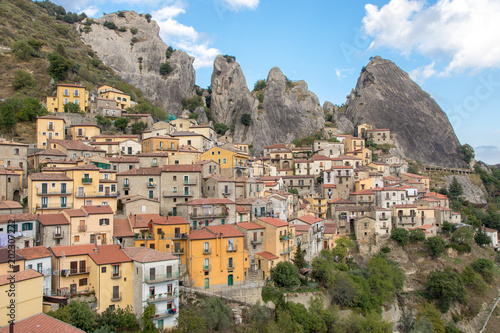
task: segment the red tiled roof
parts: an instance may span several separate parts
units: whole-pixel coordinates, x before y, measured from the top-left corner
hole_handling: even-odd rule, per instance
[[[113,214],[113,212],[112,208],[108,205],[100,206],[102,205],[99,205],[95,206],[82,206],[82,208],[86,213],[90,215],[97,214]]]
[[[62,210],[70,217],[86,217],[87,215],[87,213],[81,209],[65,209],[67,210]]]
[[[347,199],[338,198],[336,199],[331,200],[327,203],[336,204],[353,204],[353,205],[357,203]]]
[[[22,271],[15,273],[10,273],[5,275],[1,275],[0,278],[0,286],[1,286],[12,283],[10,282],[12,281],[8,278],[12,275],[16,276],[15,277],[15,281],[16,283],[21,281],[44,276],[42,274],[32,269],[27,269],[29,270]],[[16,331],[18,330],[17,326],[17,322],[16,325]]]
[[[29,175],[29,178],[34,181],[72,181],[74,180],[68,177],[64,174],[56,173],[33,173]]]
[[[351,193],[350,195],[374,195],[375,193],[370,189],[366,189],[364,190],[363,190]]]
[[[311,225],[295,225],[295,230],[297,230],[303,232],[307,232],[311,227]]]
[[[204,228],[211,232],[224,238],[237,237],[242,237],[245,235],[244,234],[233,226],[231,225],[220,225],[216,226],[209,226]]]
[[[42,313],[37,314],[19,321],[16,321],[15,326],[15,332],[47,333],[85,333],[84,331],[52,317]],[[0,333],[9,333],[9,325],[0,328]]]
[[[299,220],[310,225],[314,224],[315,223],[323,221],[323,219],[322,218],[318,218],[312,215],[305,215],[301,217],[296,218]]]
[[[27,260],[42,258],[47,257],[51,257],[51,253],[49,249],[48,249],[44,246],[38,246],[34,247],[30,247],[16,250],[17,252]]]
[[[64,118],[59,117],[51,115],[47,115],[45,116],[37,117],[37,119],[47,119],[62,120],[65,122],[66,122]]]
[[[427,178],[429,177],[425,177],[423,176],[410,173],[401,173],[401,175],[403,175],[414,178],[418,179]]]
[[[113,244],[115,245],[103,245],[97,246],[98,252],[93,252],[89,254],[92,259],[97,265],[102,265],[118,263],[127,262],[133,261],[123,252],[122,252],[119,245]]]
[[[128,219],[124,218],[114,218],[113,223],[113,236],[116,237],[129,237],[134,236],[134,232],[131,229]]]
[[[56,257],[69,256],[83,255],[91,253],[94,251],[96,245],[94,244],[86,244],[84,245],[76,245],[62,246],[58,246],[50,247],[50,249]]]
[[[190,223],[181,216],[159,216],[154,218],[153,217],[152,221],[154,224],[171,225],[185,224],[189,224]]]
[[[194,240],[208,239],[212,239],[216,238],[214,234],[209,231],[205,229],[197,229],[199,230],[194,230],[190,231],[189,235],[189,239]]]
[[[55,149],[47,149],[36,153],[33,155],[50,156],[66,156],[66,154],[59,150]]]
[[[0,249],[0,263],[6,263],[10,260],[12,260],[12,255],[8,252],[10,252],[8,248],[7,247],[3,247],[1,248]],[[17,261],[25,260],[25,258],[19,254],[18,253],[14,253],[14,260]]]
[[[138,135],[97,135],[92,137],[93,139],[96,138],[129,138],[138,139]]]
[[[0,209],[13,209],[22,208],[22,206],[19,202],[8,200],[2,200],[4,201],[0,201]]]
[[[403,204],[399,205],[393,205],[393,207],[398,208],[417,208],[417,206],[416,205],[412,205]]]
[[[130,225],[134,228],[145,228],[147,227],[149,222],[154,218],[159,217],[159,214],[132,214],[134,215],[129,215]]]
[[[336,185],[334,184],[322,184],[322,187],[325,188],[336,188]]]
[[[131,259],[143,263],[151,262],[155,262],[169,260],[179,260],[178,257],[171,254],[165,253],[152,249],[144,247],[127,247],[120,249]]]
[[[166,165],[161,168],[162,173],[163,172],[201,172],[202,170],[202,166],[198,164],[181,164],[177,165]]]
[[[61,225],[65,225],[70,224],[70,223],[64,215],[63,213],[59,213],[55,214],[41,214],[38,216],[38,220],[42,225],[46,226]]]
[[[0,214],[0,223],[6,223],[10,220],[21,221],[35,221],[37,220],[37,216],[33,214],[25,213],[21,213],[19,214]]]
[[[105,153],[106,151],[93,147],[89,146],[82,142],[81,141],[69,140],[50,139],[48,140],[49,144],[58,144],[65,148],[69,150],[90,151],[103,152]]]
[[[264,229],[264,227],[259,225],[255,223],[249,222],[243,222],[235,224],[239,227],[241,227],[248,230],[263,229]]]
[[[157,175],[157,176],[161,175],[161,173],[162,169],[157,167],[150,167],[148,168],[138,168],[140,169],[134,168],[118,173],[117,172],[117,176],[133,176],[152,175]]]
[[[258,255],[267,260],[272,260],[279,259],[279,257],[269,252],[265,251],[263,252],[256,253],[256,255]]]
[[[259,220],[277,227],[287,226],[288,224],[289,223],[281,219],[277,218],[265,217],[267,218],[259,218]]]

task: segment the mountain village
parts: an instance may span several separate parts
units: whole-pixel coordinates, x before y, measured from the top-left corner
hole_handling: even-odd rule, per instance
[[[299,246],[308,264],[324,249],[332,249],[340,237],[349,236],[361,252],[377,252],[390,235],[393,228],[420,229],[429,237],[436,236],[445,221],[461,225],[461,214],[451,210],[448,196],[431,191],[430,177],[410,172],[408,161],[384,151],[379,147],[395,145],[391,129],[376,128],[366,124],[355,127],[355,136],[338,133],[336,128],[324,127],[321,139],[309,146],[278,142],[266,147],[257,155],[248,144],[234,142],[230,136],[218,135],[212,123],[199,124],[188,117],[171,117],[170,121],[154,122],[150,114],[131,114],[126,111],[133,103],[128,95],[111,86],[103,86],[92,92],[77,84],[58,84],[56,96],[47,96],[46,106],[50,114],[36,118],[36,145],[4,140],[0,141],[0,259],[0,293],[8,292],[14,276],[16,287],[16,321],[54,310],[76,298],[87,298],[92,309],[99,313],[109,308],[124,308],[130,305],[139,317],[147,305],[154,304],[153,322],[160,330],[173,327],[180,312],[179,291],[184,290],[212,291],[263,286],[270,275],[271,269],[281,262],[291,262]],[[99,115],[111,121],[121,118],[129,119],[123,134],[105,134],[93,119]],[[78,104],[84,117],[64,112],[66,103]],[[147,128],[137,135],[130,135],[132,124],[143,122]],[[485,228],[494,248],[498,245],[497,230]],[[7,325],[9,317],[0,316],[0,327]]]

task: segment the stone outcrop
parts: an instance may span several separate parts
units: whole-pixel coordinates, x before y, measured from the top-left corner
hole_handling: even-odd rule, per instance
[[[434,100],[414,82],[410,79],[409,75],[390,61],[377,56],[363,69],[357,82],[356,87],[347,98],[347,116],[355,126],[365,123],[371,124],[376,128],[387,128],[396,135],[401,155],[426,164],[451,167],[467,167],[460,152],[460,144],[446,115]]]
[[[329,101],[325,101],[323,105],[323,109],[325,113],[332,113],[334,117],[333,116],[333,120],[337,127],[339,134],[349,133],[350,134],[354,134],[354,125],[340,109]]]
[[[486,195],[485,196],[486,191],[484,186],[479,187],[472,182],[469,176],[465,175],[448,175],[444,177],[446,182],[446,188],[448,188],[452,182],[454,177],[456,177],[458,181],[461,185],[463,189],[463,196],[465,196],[466,200],[473,204],[479,205],[483,205],[487,204]]]
[[[276,143],[288,143],[294,139],[309,135],[321,129],[324,124],[324,113],[315,94],[309,91],[307,85],[304,81],[290,82],[277,66],[271,69],[266,80],[267,86],[260,92],[250,92],[247,85],[246,80],[238,63],[233,60],[218,56],[214,62],[214,69],[211,81],[212,92],[211,103],[211,110],[215,121],[234,127],[233,137],[235,142],[244,142],[252,145],[258,154],[264,146]],[[240,122],[241,116],[246,113],[251,115],[251,124],[247,127]],[[264,97],[261,103],[257,97],[258,93],[262,93]]]
[[[193,64],[194,59],[181,50],[176,50],[167,60],[165,53],[168,47],[159,36],[159,25],[152,19],[149,23],[145,17],[131,11],[124,11],[124,17],[120,17],[116,14],[105,15],[98,19],[91,27],[91,31],[81,33],[82,40],[92,48],[102,61],[124,79],[142,90],[146,97],[161,104],[168,113],[172,113],[177,116],[181,113],[182,109],[181,99],[190,97],[194,95],[195,75]],[[161,64],[168,60],[172,68],[172,72],[164,77],[159,74]],[[117,27],[125,27],[128,31],[122,32],[106,28],[102,25],[106,20],[115,23]],[[135,35],[130,32],[131,27],[139,30]],[[77,29],[83,29],[84,25],[77,25]]]

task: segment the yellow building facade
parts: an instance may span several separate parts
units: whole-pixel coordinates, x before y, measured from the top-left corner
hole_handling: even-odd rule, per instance
[[[165,152],[177,152],[179,149],[179,139],[173,138],[169,136],[157,136],[151,137],[143,140],[142,145],[142,153]]]
[[[79,140],[90,141],[92,137],[100,135],[101,130],[100,129],[97,125],[93,124],[82,124],[78,125],[72,125],[70,129],[70,135],[73,141],[74,140]]]
[[[100,87],[99,86],[98,91],[99,97],[108,99],[112,99],[116,101],[119,108],[123,110],[130,107],[131,104],[130,95],[126,94],[122,91],[108,85],[105,85]]]
[[[38,117],[36,121],[36,131],[37,149],[47,149],[48,145],[47,140],[52,139],[64,139],[65,135],[65,120],[62,118],[50,115]]]
[[[50,112],[65,112],[64,105],[68,103],[72,103],[76,104],[80,106],[80,111],[85,112],[89,107],[89,92],[83,86],[74,84],[58,84],[56,90],[56,97],[47,97],[47,110]]]

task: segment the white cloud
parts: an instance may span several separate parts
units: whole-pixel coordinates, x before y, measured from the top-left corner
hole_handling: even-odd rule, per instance
[[[237,11],[243,9],[252,9],[252,10],[257,8],[259,4],[259,0],[220,0],[233,10]]]
[[[418,81],[421,82],[430,77],[436,73],[436,72],[435,68],[434,70],[435,64],[434,60],[432,63],[426,66],[423,66],[415,69],[410,72],[409,75],[414,81]]]
[[[352,68],[345,69],[341,69],[335,68],[335,74],[339,80],[341,80],[346,77],[348,77],[343,73],[348,72],[349,72],[353,70]]]
[[[386,47],[397,49],[406,55],[416,52],[428,57],[435,59],[443,58],[448,63],[440,74],[446,75],[455,72],[460,72],[468,68],[479,69],[491,67],[500,67],[500,34],[495,33],[500,30],[500,2],[495,0],[438,0],[434,5],[428,5],[424,0],[391,0],[388,4],[380,8],[371,4],[365,5],[366,14],[362,21],[364,32],[374,39],[369,48]],[[427,75],[434,68],[427,68]]]
[[[479,146],[474,148],[475,152],[475,159],[477,160],[481,160],[487,163],[492,165],[496,164],[500,164],[500,148],[496,146],[491,145],[488,145],[484,146]]]
[[[100,9],[95,6],[92,6],[85,8],[78,12],[80,13],[84,11],[86,15],[90,17],[96,18],[96,15],[100,13]]]

